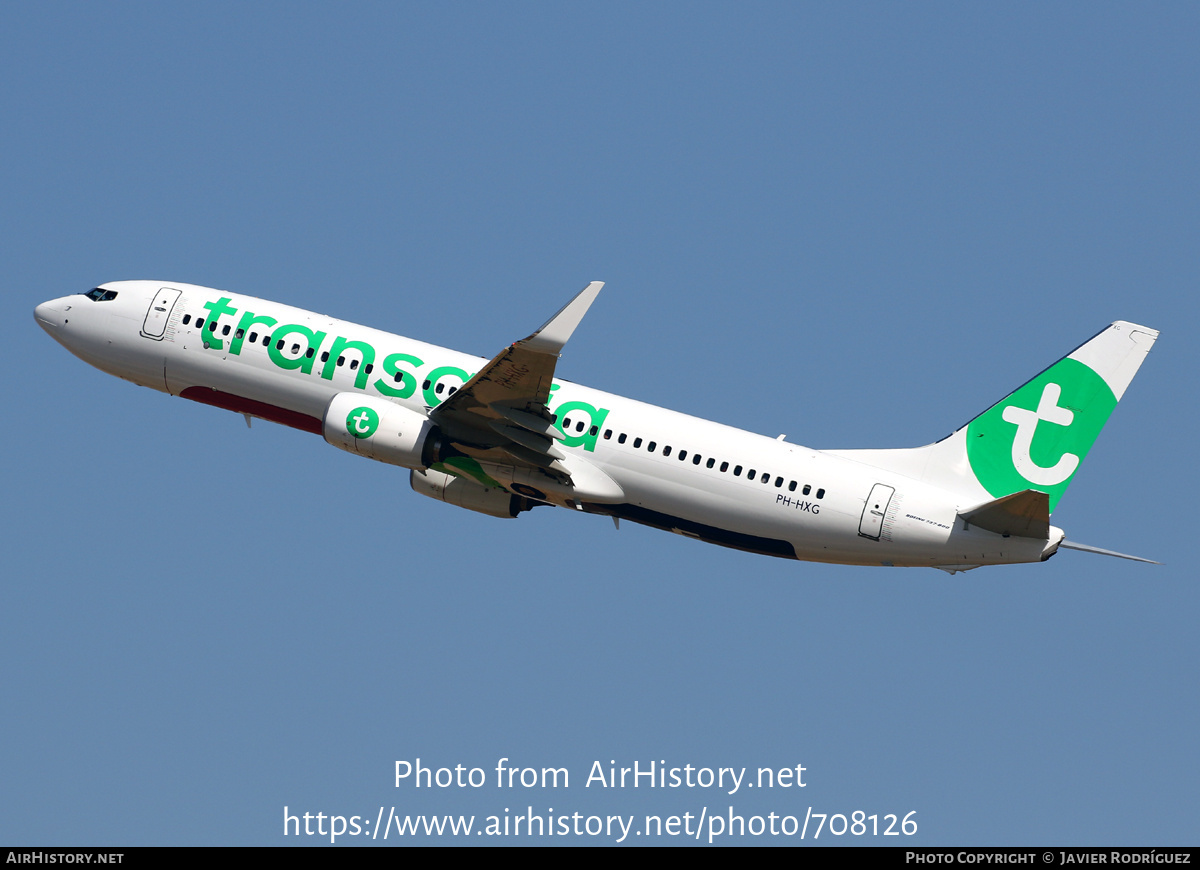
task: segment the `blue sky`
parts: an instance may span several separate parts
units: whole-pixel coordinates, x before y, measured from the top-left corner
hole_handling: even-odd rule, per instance
[[[8,569],[0,594],[0,693],[6,736],[0,754],[0,841],[12,844],[283,844],[283,812],[502,814],[503,809],[621,814],[916,812],[916,837],[829,839],[864,844],[1195,844],[1200,716],[1193,525],[1200,104],[1200,12],[1186,4],[290,4],[34,4],[0,8],[0,286],[14,316],[5,342],[4,523]],[[1164,560],[1160,568],[1064,551],[1046,564],[966,572],[817,566],[727,551],[637,526],[543,509],[506,522],[441,505],[410,492],[404,472],[339,453],[312,436],[137,388],[87,367],[44,335],[30,316],[37,302],[122,278],[170,279],[262,296],[487,357],[531,331],[590,279],[608,282],[558,366],[570,380],[818,448],[918,445],[941,437],[1116,318],[1145,323],[1163,334],[1054,515],[1071,539]],[[583,785],[593,763],[807,768],[805,790],[603,789]],[[572,785],[560,790],[394,788],[394,762],[419,758],[432,767],[566,766]]]

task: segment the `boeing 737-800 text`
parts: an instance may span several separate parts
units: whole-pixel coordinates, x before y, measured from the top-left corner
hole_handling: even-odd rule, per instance
[[[123,280],[37,305],[35,319],[53,338],[87,363],[134,383],[207,404],[312,432],[345,451],[410,469],[410,486],[420,494],[493,516],[512,517],[543,504],[625,519],[741,550],[795,559],[859,565],[930,566],[956,571],[984,565],[1044,561],[1062,547],[1123,555],[1068,542],[1048,518],[1157,337],[1157,331],[1127,322],[1115,323],[941,441],[920,448],[817,451],[553,378],[561,351],[603,285],[593,281],[537,331],[487,360],[273,302],[188,284]]]

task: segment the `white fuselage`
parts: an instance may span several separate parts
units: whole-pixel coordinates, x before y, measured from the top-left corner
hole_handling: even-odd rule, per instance
[[[969,566],[1042,560],[1053,553],[1063,534],[1053,527],[1049,540],[1004,536],[969,526],[958,519],[961,496],[892,471],[556,379],[548,405],[566,436],[556,446],[600,470],[620,487],[620,503],[588,502],[582,509],[637,521],[728,546],[792,558],[847,564],[914,566]],[[318,433],[333,396],[355,390],[426,414],[465,383],[488,360],[274,302],[186,284],[132,281],[101,285],[116,295],[105,302],[79,294],[42,303],[35,314],[40,325],[73,353],[99,369],[143,386]]]

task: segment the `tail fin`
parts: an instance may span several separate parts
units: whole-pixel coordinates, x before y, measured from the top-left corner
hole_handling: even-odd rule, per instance
[[[925,447],[907,450],[866,450],[830,451],[845,457],[905,474],[960,494],[966,503],[996,499],[1031,490],[1047,494],[1052,512],[1158,336],[1158,331],[1119,320],[941,441]]]

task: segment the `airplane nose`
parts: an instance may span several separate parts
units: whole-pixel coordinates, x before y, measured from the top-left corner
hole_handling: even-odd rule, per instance
[[[42,328],[49,332],[62,326],[65,318],[65,309],[60,300],[51,300],[36,306],[34,313],[35,319]]]

